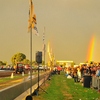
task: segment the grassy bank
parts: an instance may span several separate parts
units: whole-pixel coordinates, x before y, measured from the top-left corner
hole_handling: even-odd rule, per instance
[[[30,74],[24,74],[24,76],[21,75],[13,76],[13,78],[9,77],[4,78],[0,79],[0,90],[10,86],[18,83],[23,81],[23,79],[27,79],[29,75],[30,77]],[[31,74],[37,76],[38,72],[36,72],[34,73]],[[39,72],[41,74],[45,72]],[[47,72],[48,72],[48,71],[47,70]]]
[[[28,74],[24,74],[24,76],[21,75],[13,76],[13,78],[9,77],[7,77],[0,79],[0,83],[5,82],[19,78],[25,77],[30,75]]]
[[[39,96],[33,96],[33,99],[36,100],[99,100],[100,94],[100,93],[96,92],[96,90],[91,88],[86,88],[81,85],[81,83],[75,83],[73,79],[67,79],[67,76],[66,78],[65,73],[61,72],[61,74],[59,75],[53,75],[51,78],[50,76],[51,80],[46,81],[45,86],[42,86],[43,89],[46,90],[47,93],[43,92],[40,88],[39,92]]]
[[[0,79],[0,83],[5,82],[16,79],[21,78],[28,76],[30,76],[30,74],[24,74],[24,76],[20,75],[13,76],[13,78],[11,78],[11,76],[3,78]],[[36,73],[32,73],[32,75],[37,74],[39,72],[34,72]],[[41,72],[40,73],[44,73],[42,72]]]

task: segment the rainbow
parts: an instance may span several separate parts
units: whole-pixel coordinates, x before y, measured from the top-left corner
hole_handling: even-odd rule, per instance
[[[95,44],[95,35],[92,35],[92,37],[90,41],[88,50],[87,57],[87,61],[89,62],[93,61],[94,52]]]

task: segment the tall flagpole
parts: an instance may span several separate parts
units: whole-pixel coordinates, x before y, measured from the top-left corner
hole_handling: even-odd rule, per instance
[[[31,28],[30,37],[30,55],[31,67],[30,80],[30,93],[32,96],[32,26],[31,24]]]
[[[31,67],[30,78],[30,94],[32,97],[32,0],[30,0],[30,63]]]
[[[29,0],[29,22],[28,29],[28,33],[30,33],[30,63],[31,69],[30,73],[31,71],[30,76],[30,93],[32,96],[32,35],[33,29],[32,31],[33,27],[36,32],[36,35],[39,36],[36,24],[37,24],[36,21],[36,17],[35,12],[33,15],[33,5],[32,0]]]
[[[44,28],[44,86],[45,84],[45,26]]]

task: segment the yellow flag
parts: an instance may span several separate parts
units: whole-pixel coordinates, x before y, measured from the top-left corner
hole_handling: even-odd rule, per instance
[[[38,36],[39,36],[37,28],[36,16],[34,12],[32,0],[29,0],[29,14],[28,27],[28,33],[30,33],[31,32],[31,28],[32,28],[32,33],[33,33]]]

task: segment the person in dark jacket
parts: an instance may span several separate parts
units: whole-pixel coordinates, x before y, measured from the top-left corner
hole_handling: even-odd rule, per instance
[[[81,79],[83,83],[83,79],[84,71],[84,65],[82,65],[80,70],[81,74]]]

